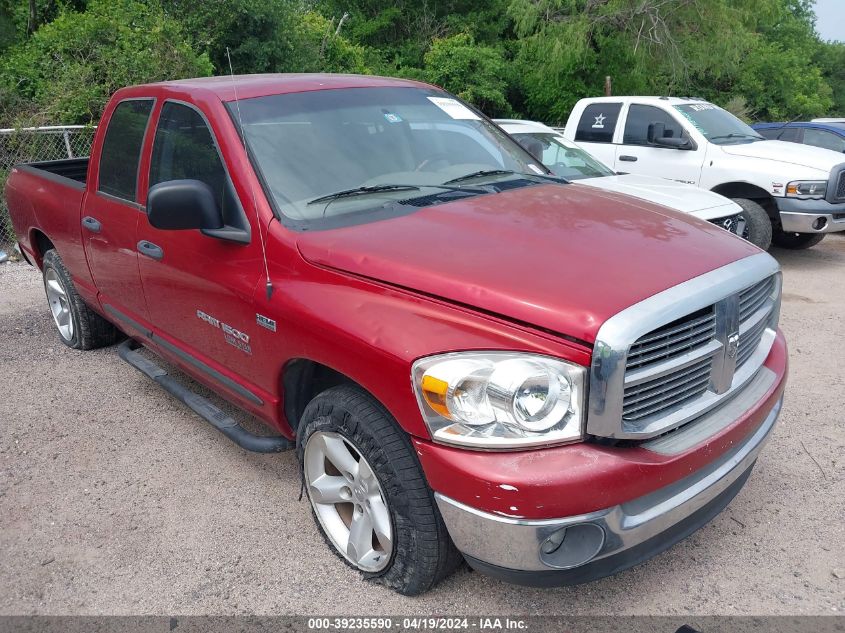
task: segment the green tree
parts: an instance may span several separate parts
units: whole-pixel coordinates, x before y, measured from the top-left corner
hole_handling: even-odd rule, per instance
[[[504,78],[506,71],[506,63],[501,50],[491,47],[477,46],[469,34],[459,34],[446,38],[435,40],[424,57],[424,70],[422,74],[425,80],[443,87],[492,116],[500,116],[510,114],[511,110],[505,96],[506,82]]]
[[[234,73],[299,72],[365,72],[364,49],[349,43],[342,31],[338,33],[338,20],[329,20],[295,0],[207,0],[203,2],[180,0],[166,0],[165,9],[183,24],[186,31],[194,35],[196,43],[207,51],[218,74],[228,74],[229,68],[226,50],[230,51]]]
[[[109,95],[121,87],[139,83],[185,77],[209,75],[213,67],[205,54],[198,54],[179,23],[167,16],[157,3],[132,0],[93,0],[85,12],[66,10],[53,21],[39,28],[29,40],[10,49],[7,58],[0,68],[0,100],[0,112],[11,111],[53,123],[86,123],[98,120]],[[21,102],[28,104],[26,112],[17,109]]]

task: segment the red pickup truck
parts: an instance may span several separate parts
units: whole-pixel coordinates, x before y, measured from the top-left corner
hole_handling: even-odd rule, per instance
[[[121,89],[108,103],[89,158],[16,166],[5,190],[22,252],[43,274],[47,297],[62,342],[84,350],[118,342],[120,355],[247,450],[296,450],[317,524],[338,556],[367,577],[409,595],[426,591],[466,559],[472,567],[514,582],[534,585],[575,584],[615,573],[672,545],[714,517],[741,489],[778,417],[787,370],[787,348],[778,327],[782,275],[772,257],[716,226],[650,203],[557,179],[482,114],[434,86],[388,78],[322,75],[268,75],[176,81]],[[139,347],[147,348],[273,428],[275,435],[252,435],[208,401],[175,381]]]

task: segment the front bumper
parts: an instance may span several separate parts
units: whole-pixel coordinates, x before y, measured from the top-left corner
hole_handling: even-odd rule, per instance
[[[845,202],[833,204],[821,199],[811,200],[805,200],[793,198],[775,198],[780,217],[783,232],[794,233],[827,233],[845,231]]]
[[[575,584],[607,576],[634,565],[669,547],[702,526],[720,512],[739,491],[747,478],[778,417],[782,401],[780,397],[758,427],[741,442],[706,467],[674,483],[646,495],[612,507],[586,514],[555,519],[527,520],[490,514],[467,506],[439,493],[435,494],[436,501],[452,539],[471,565],[481,571],[515,583],[541,586]],[[656,440],[654,451],[667,450],[667,441]]]

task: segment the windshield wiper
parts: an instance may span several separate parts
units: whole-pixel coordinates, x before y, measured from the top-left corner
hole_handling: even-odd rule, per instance
[[[330,201],[342,198],[372,193],[391,191],[408,191],[419,190],[425,188],[433,188],[450,191],[457,191],[481,194],[490,193],[490,190],[479,187],[449,186],[445,183],[443,184],[421,184],[417,185],[407,184],[388,184],[358,187],[329,194],[310,200],[305,204],[310,204]]]
[[[742,138],[748,138],[758,140],[763,140],[764,137],[757,135],[753,135],[745,133],[732,133],[726,134],[713,136],[709,137],[709,140],[721,139]]]
[[[484,176],[505,175],[515,174],[514,170],[492,169],[488,170],[483,170],[477,171],[455,178],[448,180],[443,183],[445,185],[456,183]]]
[[[404,191],[419,190],[421,186],[411,185],[387,184],[382,185],[364,186],[340,191],[309,200],[306,204],[310,205],[317,203],[324,202],[346,197],[351,197],[364,194],[389,191]]]

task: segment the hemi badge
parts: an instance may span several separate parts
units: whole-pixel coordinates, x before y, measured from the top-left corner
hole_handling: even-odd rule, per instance
[[[267,329],[273,332],[276,332],[276,321],[260,314],[256,313],[256,321],[258,325]]]

